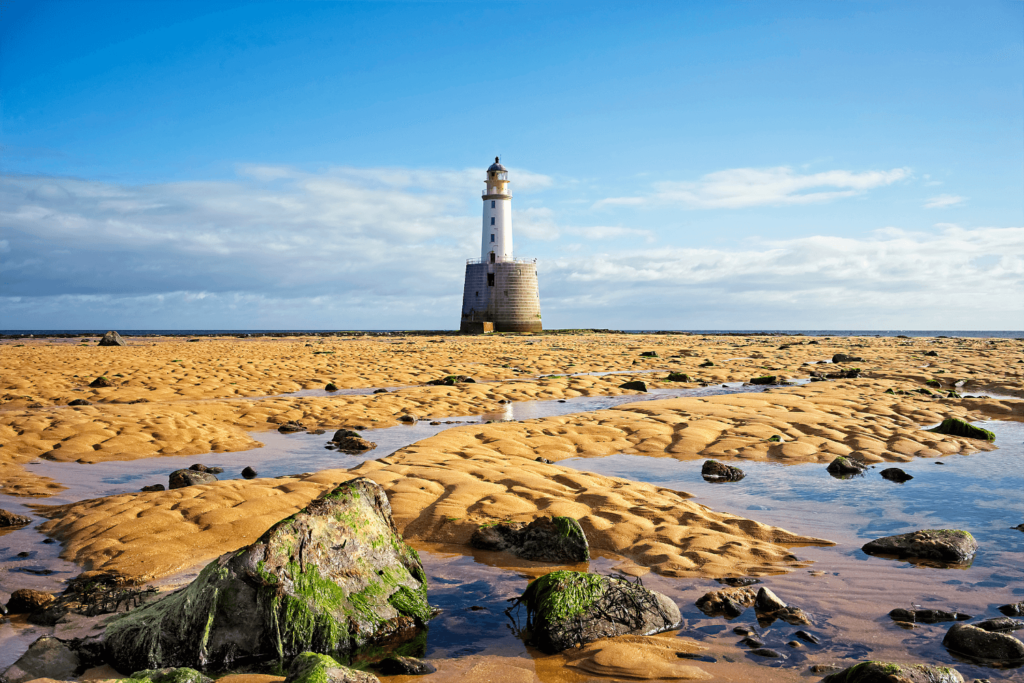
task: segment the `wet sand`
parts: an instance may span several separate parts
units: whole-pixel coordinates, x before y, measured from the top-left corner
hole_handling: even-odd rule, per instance
[[[1020,418],[1020,401],[885,394],[888,389],[914,391],[933,379],[947,391],[960,379],[964,395],[984,390],[1007,397],[1024,397],[1020,340],[936,339],[583,335],[425,338],[129,340],[129,348],[99,348],[38,340],[0,344],[0,470],[7,499],[38,503],[37,513],[51,519],[41,529],[62,541],[62,556],[86,568],[117,572],[133,583],[174,575],[243,545],[329,487],[353,476],[368,476],[385,486],[407,541],[463,548],[478,524],[499,519],[528,520],[539,514],[566,514],[580,519],[592,546],[618,572],[704,579],[741,575],[766,576],[801,568],[831,536],[800,524],[802,534],[703,506],[680,490],[566,468],[559,461],[621,454],[684,461],[709,458],[787,464],[829,461],[837,455],[852,455],[868,462],[910,462],[990,449],[982,442],[921,431],[947,417]],[[630,394],[618,385],[637,377],[662,388],[744,381],[766,374],[792,380],[837,367],[820,363],[838,352],[861,356],[862,378],[771,389],[766,393],[648,401],[592,412],[503,423],[456,426],[406,447],[380,461],[288,478],[235,480],[165,492],[123,493],[52,508],[45,500],[64,489],[59,476],[45,477],[24,468],[31,462],[94,463],[160,457],[236,452],[259,447],[260,432],[294,419],[308,428],[388,428],[406,414],[435,419],[500,412],[505,402]],[[642,646],[607,643],[570,657],[529,660],[495,654],[444,659],[437,679],[582,681],[598,675],[676,681],[658,668],[660,640],[648,640],[652,652],[627,665],[620,652]],[[743,680],[765,670],[748,662],[720,662],[700,665],[722,680]],[[321,389],[329,380],[344,389],[403,387],[385,394],[328,394]],[[422,383],[452,374],[471,375],[479,383],[426,388]],[[669,370],[689,373],[697,382],[666,382]],[[86,385],[102,373],[116,385],[92,390]],[[92,406],[67,407],[72,398],[86,398]],[[0,592],[21,588],[5,577]],[[785,681],[796,671],[771,669]],[[630,376],[569,374],[628,372]]]

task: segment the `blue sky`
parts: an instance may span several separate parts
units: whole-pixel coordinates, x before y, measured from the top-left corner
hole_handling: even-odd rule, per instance
[[[465,258],[476,256],[483,170],[499,152],[512,178],[516,256],[538,257],[545,326],[643,328],[1023,329],[1024,313],[1024,2],[501,2],[114,3],[6,1],[0,9],[0,145],[0,328],[457,328]]]

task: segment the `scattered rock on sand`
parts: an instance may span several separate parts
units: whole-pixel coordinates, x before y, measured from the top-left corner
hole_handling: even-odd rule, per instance
[[[437,671],[436,667],[432,664],[424,660],[412,657],[400,656],[389,657],[381,661],[378,668],[381,675],[392,676],[400,675],[413,676],[428,675]]]
[[[569,517],[540,517],[527,525],[522,523],[500,523],[478,528],[471,537],[470,544],[477,549],[508,552],[522,559],[547,562],[570,563],[584,562],[590,559],[589,545],[581,527],[577,521]]]
[[[126,346],[126,343],[120,335],[115,331],[109,331],[98,341],[98,346]]]
[[[902,483],[913,479],[913,477],[900,468],[893,467],[891,468],[887,468],[881,471],[880,475],[884,478],[893,482]]]
[[[305,652],[294,658],[284,683],[379,683],[379,678],[367,672],[355,670],[341,665],[333,658],[327,655],[310,652]]]
[[[740,468],[726,465],[713,459],[709,459],[704,462],[701,472],[702,476],[706,481],[715,482],[738,481],[744,478],[745,474]]]
[[[764,647],[761,647],[750,650],[750,653],[763,657],[770,658],[785,658],[784,655],[773,649]]]
[[[675,628],[681,621],[681,614],[676,604],[667,596],[647,589],[637,583],[588,573],[565,571],[555,571],[534,580],[515,604],[526,605],[528,627],[532,628],[534,644],[543,651],[550,654],[603,638],[627,634],[649,635]]]
[[[922,530],[909,533],[879,538],[869,542],[861,548],[867,554],[893,555],[903,558],[934,560],[950,563],[964,563],[970,561],[976,553],[978,546],[973,536],[968,531],[944,529],[942,530]]]
[[[798,638],[812,644],[820,644],[820,639],[816,636],[804,630],[798,630],[793,634]]]
[[[72,406],[88,406],[92,403],[84,399],[78,398],[80,399],[74,399],[69,401],[67,405]]]
[[[646,351],[640,353],[641,358],[642,357],[654,357],[654,358],[658,357],[658,356],[657,352],[653,351]]]
[[[935,667],[927,665],[911,665],[874,661],[861,663],[825,677],[820,683],[965,683],[962,675],[954,669],[946,667]]]
[[[833,355],[832,362],[835,363],[862,362],[865,360],[863,358],[855,356],[842,353],[837,353]]]
[[[890,611],[888,615],[894,621],[909,623],[922,623],[929,624],[952,621],[963,621],[971,619],[971,616],[962,613],[933,609],[909,609],[897,608]]]
[[[975,659],[1002,662],[1011,662],[1024,661],[1024,643],[1012,636],[1005,633],[987,631],[970,624],[955,624],[949,630],[941,643],[952,652]]]
[[[274,525],[255,544],[213,560],[188,587],[128,613],[108,625],[104,636],[106,663],[123,672],[163,666],[198,666],[208,670],[226,669],[236,662],[256,662],[292,658],[310,649],[349,655],[375,638],[387,636],[395,646],[414,635],[433,613],[426,600],[426,576],[415,552],[404,543],[396,528],[384,490],[371,480],[359,478],[343,483],[309,504],[306,508]]]
[[[778,618],[792,625],[805,625],[810,624],[810,620],[800,608],[789,606],[769,589],[762,586],[755,597],[754,606],[759,624],[763,627],[769,625]]]
[[[0,510],[0,528],[23,526],[31,523],[32,519],[26,516],[17,514],[1,509]]]
[[[147,669],[133,673],[128,680],[133,682],[138,681],[142,683],[214,683],[212,679],[193,669],[185,667],[177,668]]]
[[[378,388],[373,391],[373,394],[381,394],[388,393],[388,390],[384,388]]]
[[[201,464],[192,464],[189,469],[199,472],[211,474],[219,474],[224,472],[224,468],[220,467],[212,467]]]
[[[749,381],[750,384],[759,385],[771,385],[777,383],[777,376],[771,375],[762,376],[751,378]]]
[[[618,386],[622,389],[633,390],[646,393],[648,390],[648,386],[645,381],[637,380],[626,382]]]
[[[977,427],[962,419],[958,418],[947,418],[935,427],[926,431],[947,435],[950,435],[983,440],[990,442],[995,442],[995,436],[993,432]]]
[[[667,377],[667,381],[680,382],[691,382],[695,380],[686,373],[682,372],[674,372],[669,373]]]
[[[169,476],[169,489],[176,489],[196,485],[209,484],[219,480],[215,475],[190,469],[183,469],[172,472]]]
[[[258,473],[255,469],[250,466],[246,466],[241,472],[242,476],[246,479],[251,479],[257,477]]]
[[[9,613],[16,614],[29,614],[43,609],[47,606],[55,601],[55,596],[49,593],[30,589],[19,589],[11,593],[11,596],[6,606]]]
[[[155,492],[167,490],[165,486],[161,484],[155,484],[153,485],[144,486],[140,489],[142,493],[143,492]]]
[[[25,653],[10,667],[5,671],[2,677],[8,683],[22,683],[37,679],[50,679],[61,681],[73,679],[82,669],[78,655],[67,645],[54,637],[42,637],[33,642]]]
[[[294,433],[302,431],[305,431],[305,427],[299,423],[295,421],[289,421],[277,427],[280,433]]]
[[[103,388],[112,387],[113,383],[110,379],[105,376],[99,376],[92,381],[88,386],[94,388]]]
[[[402,414],[398,419],[400,422],[412,424],[417,422],[418,418],[414,415],[410,414]]]
[[[991,632],[1007,633],[1019,630],[1024,629],[1024,621],[1007,617],[999,617],[983,620],[972,625],[976,627]]]
[[[867,467],[860,462],[841,455],[835,458],[826,468],[831,475],[839,477],[863,474]]]
[[[339,390],[338,386],[333,383],[334,382],[330,382],[325,385],[325,391],[332,392],[338,391]]]
[[[730,619],[738,617],[748,608],[753,605],[758,592],[750,588],[736,587],[707,593],[697,600],[695,604],[703,613],[709,616],[724,616]]]

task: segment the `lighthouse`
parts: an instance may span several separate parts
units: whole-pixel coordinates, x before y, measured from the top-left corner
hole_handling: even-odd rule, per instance
[[[478,333],[490,331],[507,332],[537,332],[542,330],[538,285],[535,259],[516,259],[513,252],[512,218],[508,171],[495,156],[495,162],[487,169],[484,189],[482,195],[483,209],[481,257],[467,261],[460,331],[468,333]]]

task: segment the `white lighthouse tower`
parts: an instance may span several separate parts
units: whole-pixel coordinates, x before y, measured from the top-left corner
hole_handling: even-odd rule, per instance
[[[493,331],[504,332],[537,332],[542,330],[536,260],[516,259],[513,253],[511,198],[508,188],[508,171],[495,156],[495,162],[488,168],[483,195],[483,216],[481,258],[467,261],[465,285],[460,331],[472,333]]]

